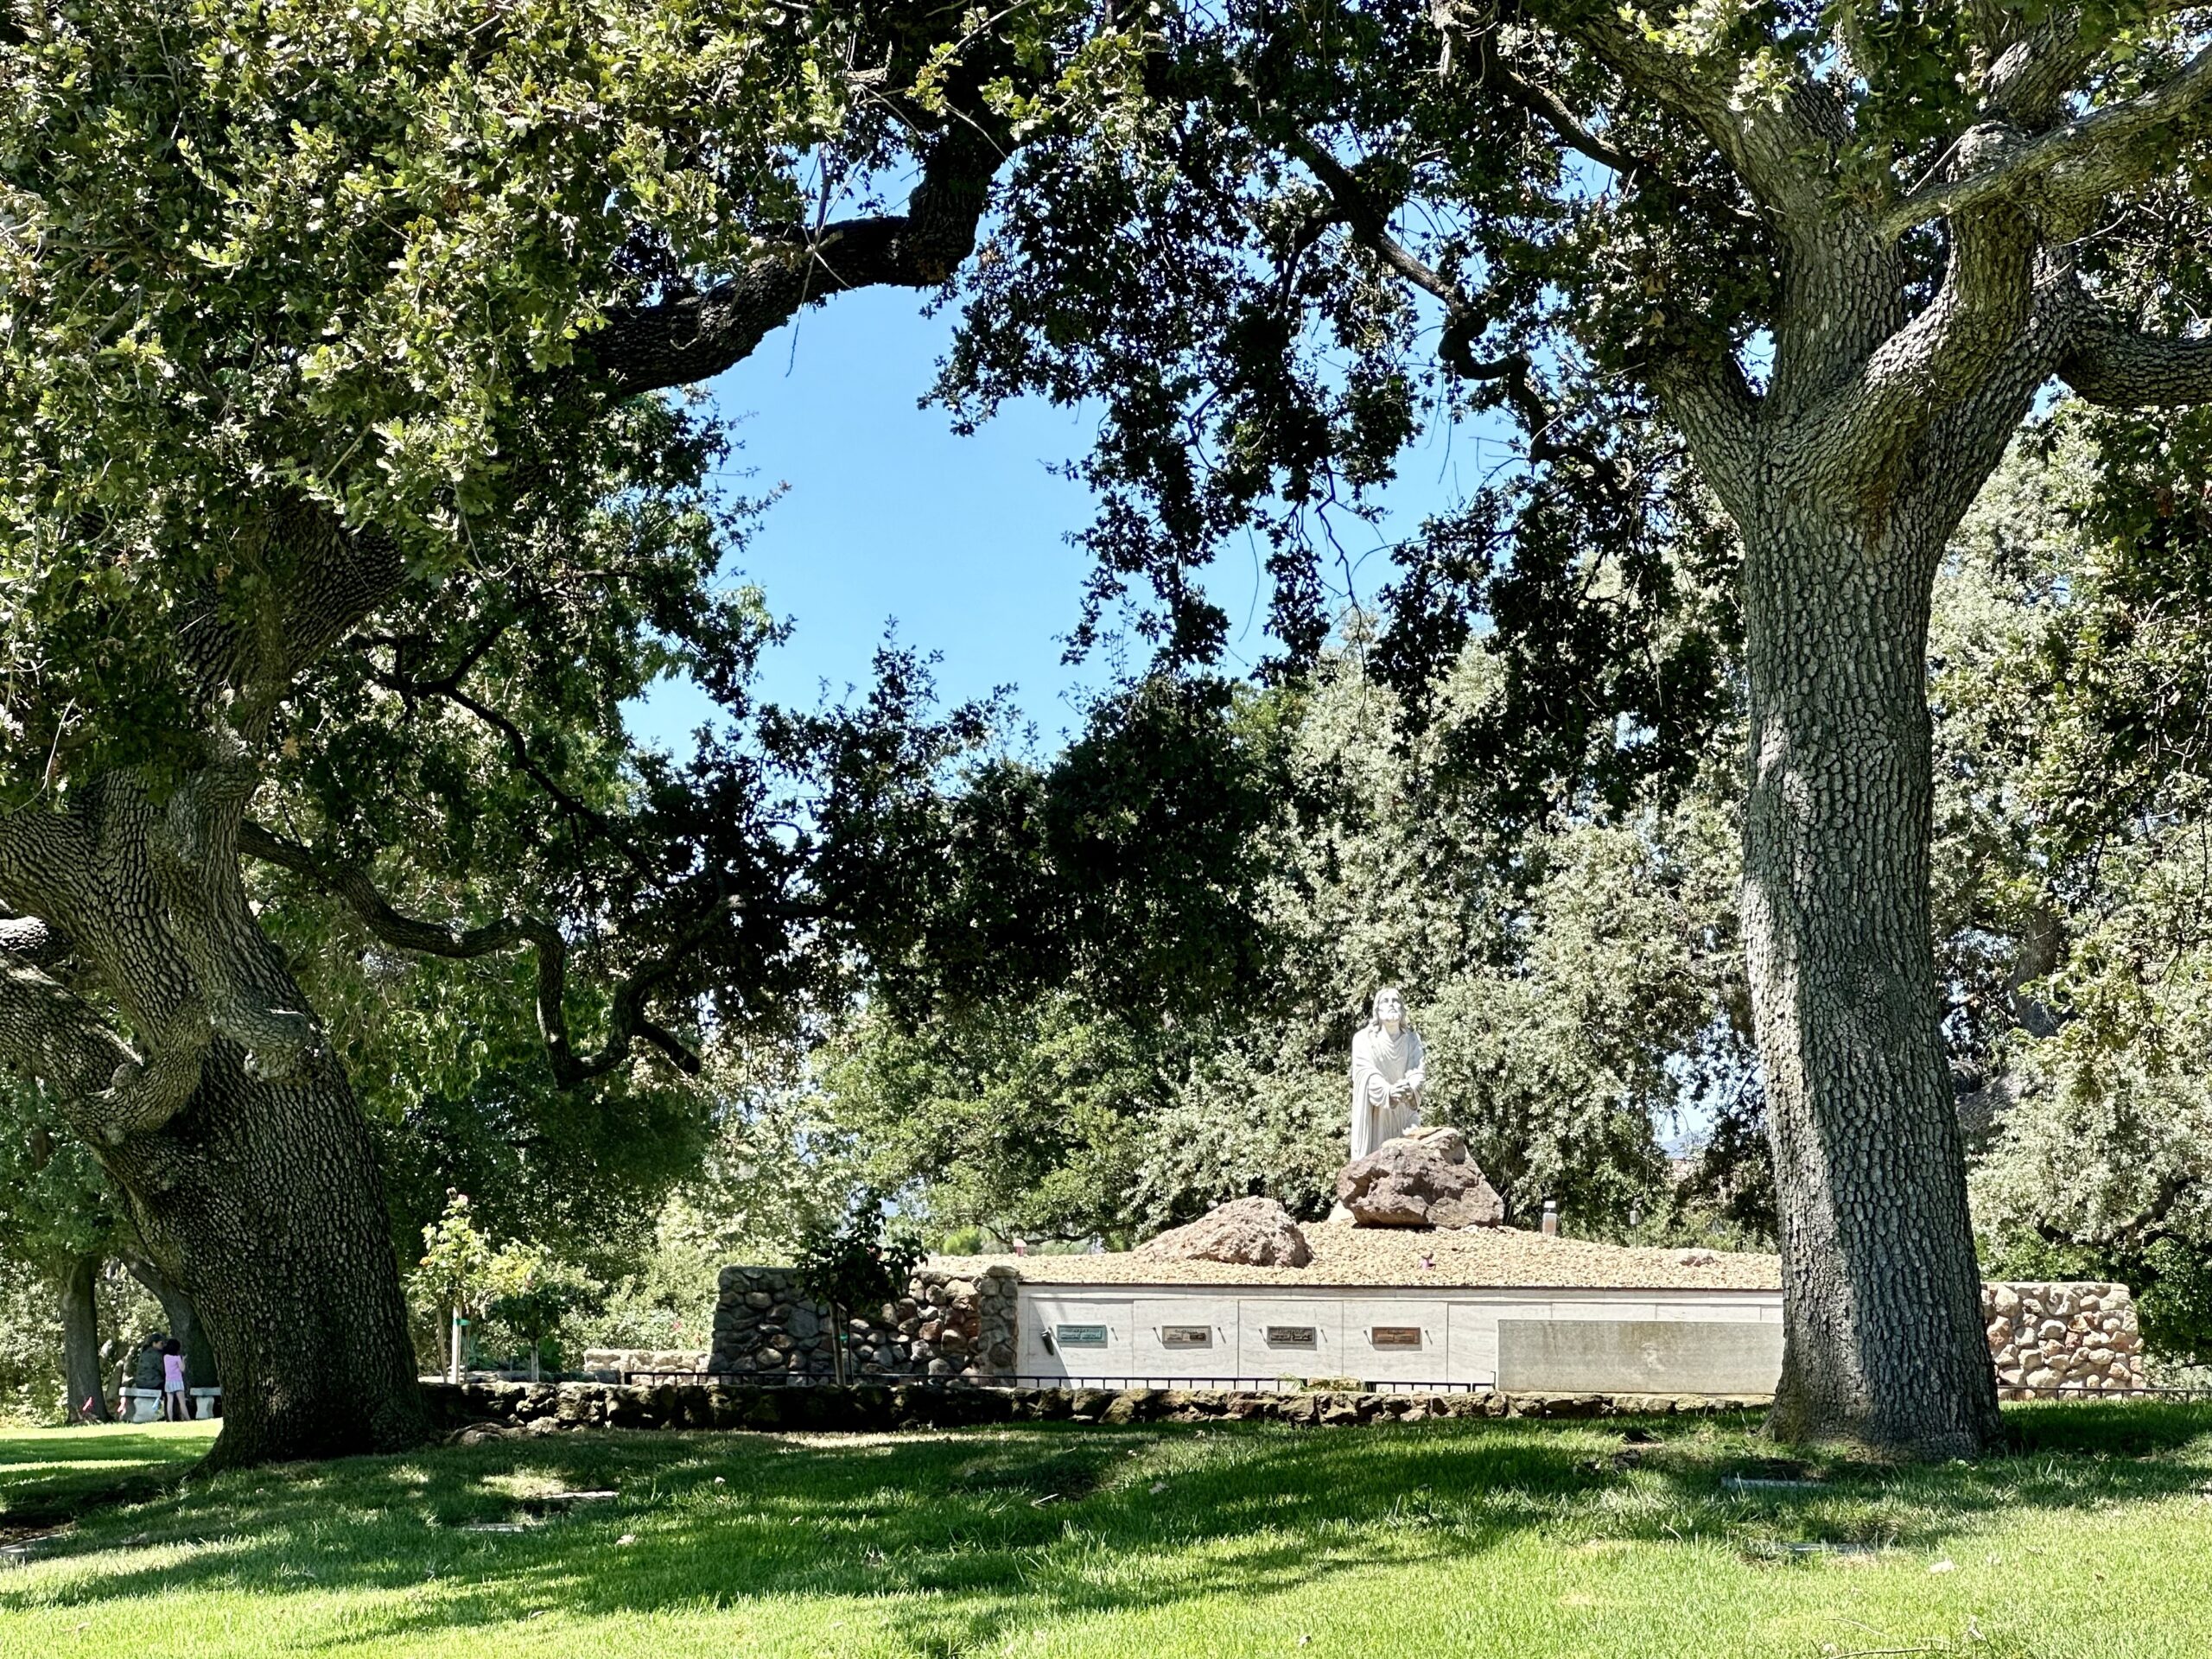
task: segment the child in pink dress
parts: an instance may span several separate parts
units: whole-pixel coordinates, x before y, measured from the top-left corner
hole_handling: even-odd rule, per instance
[[[190,1421],[192,1414],[185,1377],[185,1366],[181,1342],[173,1338],[164,1343],[162,1350],[163,1382],[163,1416],[166,1421]]]

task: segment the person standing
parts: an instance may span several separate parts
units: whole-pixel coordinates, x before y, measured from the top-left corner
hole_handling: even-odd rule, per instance
[[[187,1389],[182,1344],[172,1337],[162,1344],[163,1415],[165,1421],[190,1421],[192,1415],[189,1395]]]

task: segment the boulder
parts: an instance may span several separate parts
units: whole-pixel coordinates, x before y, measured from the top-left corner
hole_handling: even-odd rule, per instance
[[[1207,1261],[1252,1266],[1300,1268],[1311,1262],[1311,1250],[1300,1230],[1279,1202],[1266,1198],[1246,1198],[1219,1206],[1195,1223],[1165,1232],[1138,1247],[1134,1255],[1174,1260]]]
[[[1464,1137],[1458,1129],[1446,1126],[1439,1125],[1411,1128],[1400,1139],[1431,1148],[1452,1164],[1465,1164],[1470,1155]]]
[[[1448,1130],[1449,1140],[1435,1133],[1388,1141],[1370,1154],[1349,1163],[1337,1178],[1337,1198],[1357,1224],[1370,1226],[1495,1226],[1503,1220],[1503,1202],[1476,1165],[1466,1160],[1464,1141]]]

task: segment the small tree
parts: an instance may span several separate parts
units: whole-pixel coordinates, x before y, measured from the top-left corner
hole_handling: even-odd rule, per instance
[[[535,1245],[511,1244],[495,1254],[486,1274],[491,1291],[486,1313],[528,1343],[531,1379],[540,1380],[543,1344],[556,1332],[564,1319],[592,1294],[592,1287],[579,1276],[564,1269]]]
[[[413,1279],[417,1295],[448,1312],[449,1336],[448,1380],[459,1382],[462,1363],[462,1333],[470,1313],[480,1312],[493,1289],[490,1276],[495,1255],[488,1238],[475,1227],[467,1195],[448,1188],[447,1208],[439,1219],[423,1229],[425,1250]]]
[[[833,1371],[839,1382],[847,1380],[844,1359],[845,1325],[851,1309],[900,1295],[913,1268],[927,1254],[918,1235],[908,1223],[888,1214],[885,1196],[870,1187],[861,1187],[842,1213],[832,1212],[807,1225],[800,1235],[795,1266],[795,1278],[801,1293],[828,1306],[831,1319]]]

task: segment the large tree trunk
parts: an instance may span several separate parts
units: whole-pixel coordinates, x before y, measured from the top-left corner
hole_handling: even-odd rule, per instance
[[[99,1349],[97,1285],[104,1259],[96,1254],[75,1257],[67,1264],[60,1282],[59,1306],[61,1331],[62,1368],[67,1419],[73,1422],[111,1421]]]
[[[224,1427],[210,1458],[220,1465],[396,1449],[421,1440],[427,1430],[373,1144],[342,1071],[328,1052],[318,1052],[285,1081],[251,1077],[238,1046],[221,1039],[209,1047],[190,1103],[161,1130],[105,1150],[158,1268],[188,1292],[208,1338],[224,1389]]]
[[[1998,1432],[1997,1402],[1965,1194],[1963,1150],[1942,1040],[1929,916],[1930,724],[1925,700],[1927,623],[1934,569],[1956,512],[1891,513],[1875,528],[1821,518],[1796,480],[1775,479],[1763,493],[1770,512],[1746,524],[1745,618],[1751,715],[1744,921],[1780,1199],[1787,1349],[1770,1427],[1783,1439],[1843,1435],[1928,1456],[1974,1454]]]
[[[193,1302],[222,1379],[225,1427],[210,1456],[223,1465],[403,1447],[427,1433],[374,1147],[345,1075],[288,965],[256,920],[238,869],[236,824],[258,780],[239,738],[219,730],[208,738],[205,765],[156,800],[141,779],[113,772],[76,792],[66,813],[20,813],[0,827],[0,890],[18,918],[0,952],[0,1052],[37,1071],[124,1194],[148,1256]],[[128,1036],[41,963],[96,984],[126,1015]]]

